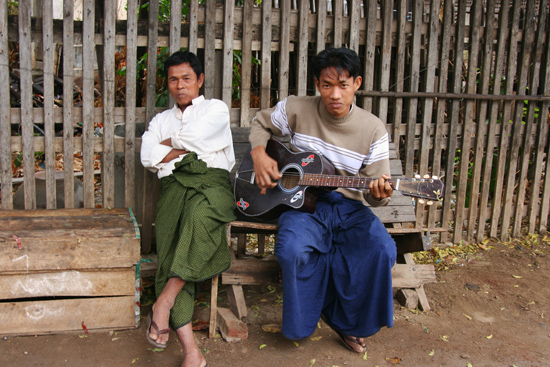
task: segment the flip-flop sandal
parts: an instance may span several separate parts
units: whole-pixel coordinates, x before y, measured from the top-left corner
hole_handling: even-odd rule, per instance
[[[333,326],[328,320],[324,314],[321,314],[321,318],[332,330],[336,332],[345,347],[354,352],[359,353],[364,353],[366,350],[366,345],[360,342],[361,338],[352,336],[338,331]],[[361,349],[359,350],[355,349],[353,346],[348,343],[349,342],[355,344]]]
[[[167,343],[159,343],[151,338],[150,335],[151,328],[152,326],[155,330],[157,335],[166,334],[170,332],[170,328],[163,329],[159,329],[158,325],[153,320],[153,312],[152,310],[148,317],[147,322],[148,324],[146,332],[146,336],[147,340],[149,343],[157,348],[164,349],[167,347]]]

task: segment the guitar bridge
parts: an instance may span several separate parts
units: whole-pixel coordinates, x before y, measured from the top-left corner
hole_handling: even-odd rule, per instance
[[[250,171],[236,172],[235,175],[235,179],[237,180],[247,181],[251,184],[254,185],[255,179],[255,172],[252,170]],[[248,178],[246,177],[249,176]]]

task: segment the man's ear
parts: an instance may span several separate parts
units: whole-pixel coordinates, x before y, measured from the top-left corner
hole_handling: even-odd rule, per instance
[[[359,90],[359,89],[361,86],[362,82],[362,78],[361,76],[357,76],[357,78],[355,78],[354,83],[354,89],[355,91]]]
[[[200,89],[201,88],[204,82],[204,73],[201,73],[198,79],[198,83]]]
[[[321,92],[320,91],[320,84],[318,79],[316,78],[314,78],[314,80],[316,87],[317,91]]]

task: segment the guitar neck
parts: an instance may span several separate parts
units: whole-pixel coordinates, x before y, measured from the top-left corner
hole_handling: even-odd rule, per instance
[[[305,174],[298,182],[299,185],[307,186],[326,187],[338,187],[347,188],[366,189],[369,187],[369,183],[373,180],[372,178],[331,175],[319,174]],[[393,189],[397,189],[396,186],[399,180],[388,179],[388,181]]]

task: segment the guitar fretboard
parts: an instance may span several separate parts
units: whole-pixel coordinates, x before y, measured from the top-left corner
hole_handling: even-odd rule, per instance
[[[303,178],[298,181],[298,185],[310,186],[327,187],[338,187],[353,188],[364,189],[368,188],[369,184],[372,180],[372,178],[360,177],[350,177],[334,175],[314,174],[304,174]],[[391,186],[394,187],[394,180],[389,180]]]

